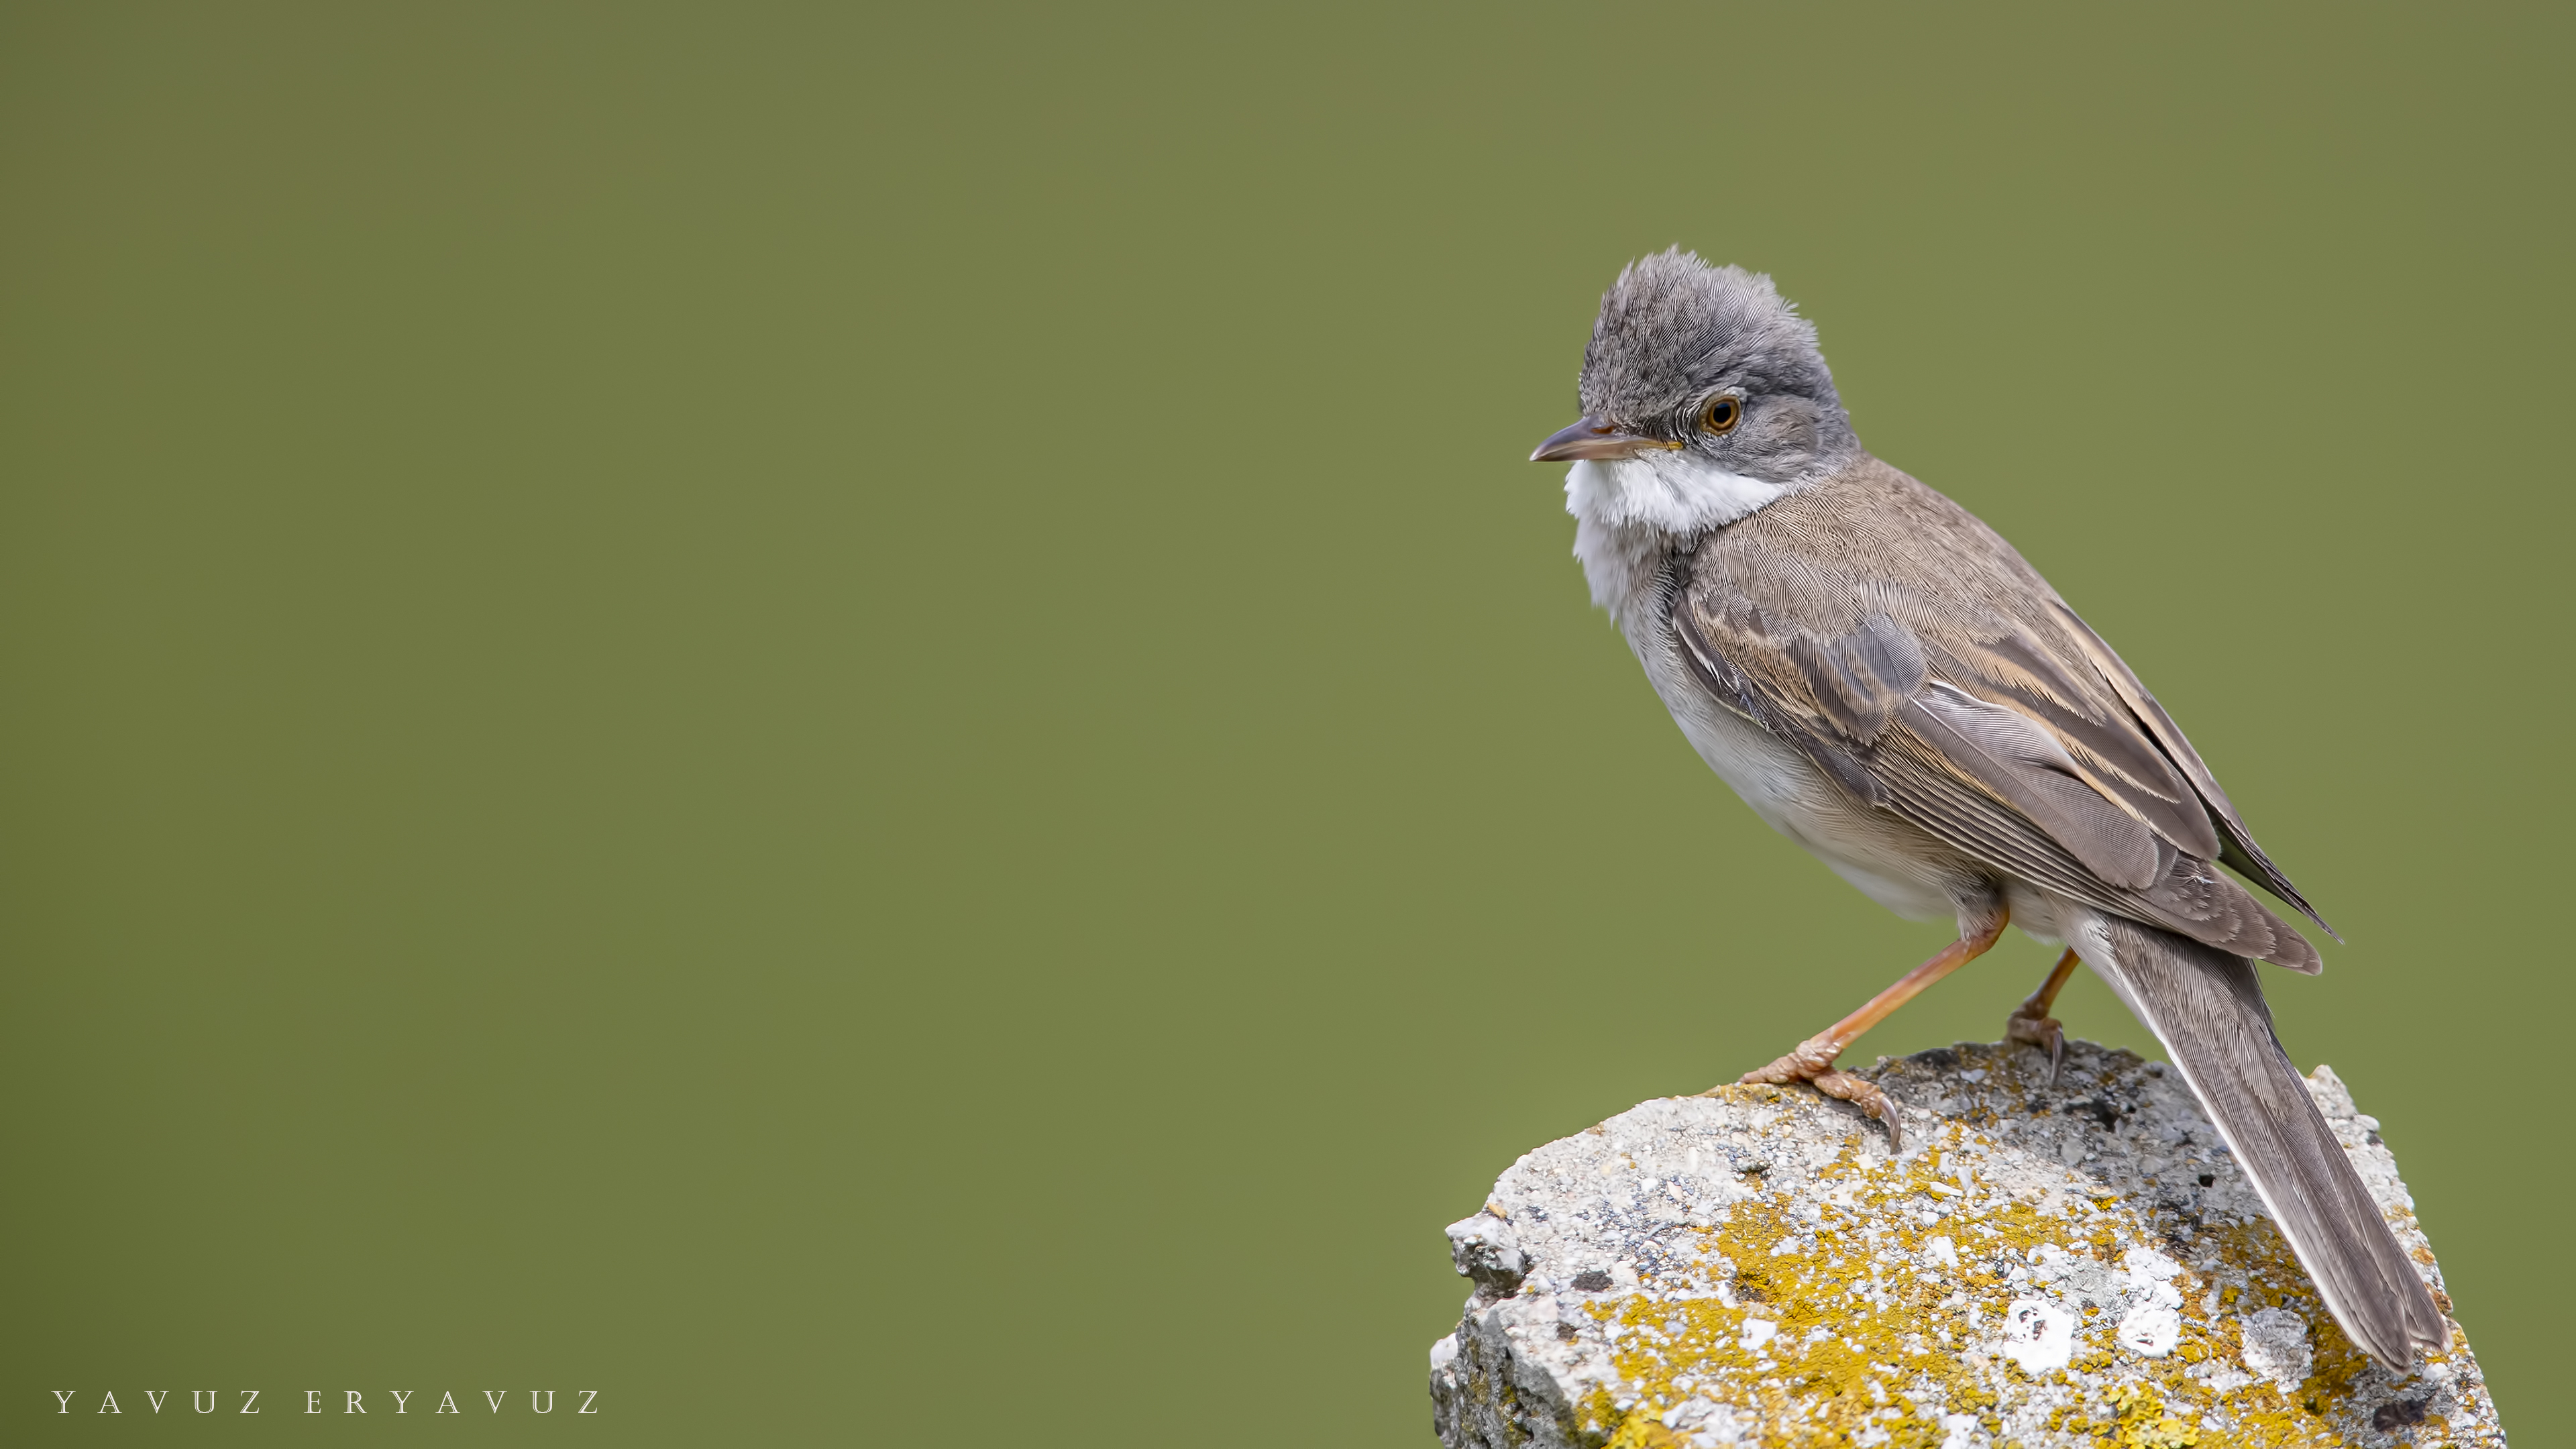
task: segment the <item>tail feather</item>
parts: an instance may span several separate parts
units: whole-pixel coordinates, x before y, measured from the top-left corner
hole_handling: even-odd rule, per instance
[[[2260,1195],[2346,1335],[2380,1363],[2401,1371],[2415,1361],[2416,1349],[2446,1346],[2448,1329],[2423,1279],[2402,1250],[2277,1040],[2252,962],[2166,931],[2090,912],[2079,931],[2079,953],[2158,1037]]]

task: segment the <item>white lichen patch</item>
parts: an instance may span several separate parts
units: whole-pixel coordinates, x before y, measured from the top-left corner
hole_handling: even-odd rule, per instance
[[[2170,1308],[2141,1305],[2122,1317],[2114,1338],[2120,1346],[2144,1357],[2157,1358],[2168,1354],[2180,1342],[2181,1322],[2179,1314]]]
[[[1486,1210],[1450,1229],[1454,1260],[1478,1283],[1459,1328],[1432,1357],[1436,1428],[1452,1448],[1714,1449],[1718,1445],[2257,1445],[2503,1444],[2466,1338],[2404,1379],[2373,1366],[2343,1338],[2181,1082],[2131,1055],[2074,1043],[2056,1087],[2031,1051],[1972,1045],[1881,1064],[1870,1075],[1904,1105],[1909,1152],[1894,1157],[1877,1125],[1803,1088],[1728,1087],[1704,1097],[1656,1100],[1525,1156],[1498,1180]],[[2323,1067],[2310,1087],[2400,1237],[2439,1292],[2440,1279],[2386,1147]]]
[[[2073,1318],[2054,1304],[2031,1299],[2017,1299],[2005,1310],[2001,1340],[2001,1351],[2020,1365],[2026,1375],[2035,1376],[2067,1366],[2071,1357],[2073,1338]]]

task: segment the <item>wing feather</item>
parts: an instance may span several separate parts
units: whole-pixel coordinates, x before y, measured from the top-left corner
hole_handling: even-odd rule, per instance
[[[1973,681],[1978,694],[2027,714],[2058,736],[2077,762],[2076,769],[2098,791],[2181,849],[2212,859],[2222,844],[2195,790],[2147,736],[2120,700],[2105,698],[2099,685],[2088,691],[2073,683],[2026,633],[2016,632],[1940,651],[1938,672],[1946,679]]]
[[[2226,838],[2222,851],[2203,852],[2252,877],[2338,940],[2340,936],[2262,850],[2210,770],[2176,724],[2113,649],[2062,601],[2051,599],[2057,613],[2065,620],[2079,649],[2103,679],[2116,691],[2143,727],[2183,771],[2216,819]]]
[[[2071,756],[2058,738],[2018,711],[1978,699],[1947,680],[1935,680],[1903,706],[1898,719],[1949,763],[2036,824],[2106,883],[2135,890],[2153,883],[2157,865],[2154,836],[2145,823],[2122,809],[2081,777]]]

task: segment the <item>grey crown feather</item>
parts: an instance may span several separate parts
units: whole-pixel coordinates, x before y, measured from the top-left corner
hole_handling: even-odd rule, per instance
[[[1714,266],[1692,253],[1675,248],[1631,262],[1607,292],[1588,347],[1577,389],[1586,415],[1664,437],[1685,408],[1711,390],[1731,385],[1751,395],[1791,396],[1809,401],[1847,437],[1848,423],[1813,327],[1777,290],[1770,277],[1733,266]]]

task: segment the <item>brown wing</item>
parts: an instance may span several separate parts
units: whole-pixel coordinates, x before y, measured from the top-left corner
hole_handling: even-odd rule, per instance
[[[2294,907],[2337,940],[2342,939],[2261,849],[2212,773],[2171,718],[2115,652],[2062,601],[2053,601],[2087,659],[2187,776],[2227,838],[2218,860],[2262,883],[2272,894]]]
[[[1947,500],[1874,460],[1836,480],[1780,501],[1704,541],[1673,604],[1676,629],[1694,669],[1716,697],[1806,753],[1857,798],[1900,815],[1963,853],[2100,908],[2167,927],[2222,949],[2311,972],[2321,965],[2307,942],[2210,861],[2240,855],[2286,900],[2307,908],[2259,851],[2207,770],[2134,677],[2000,538]]]

